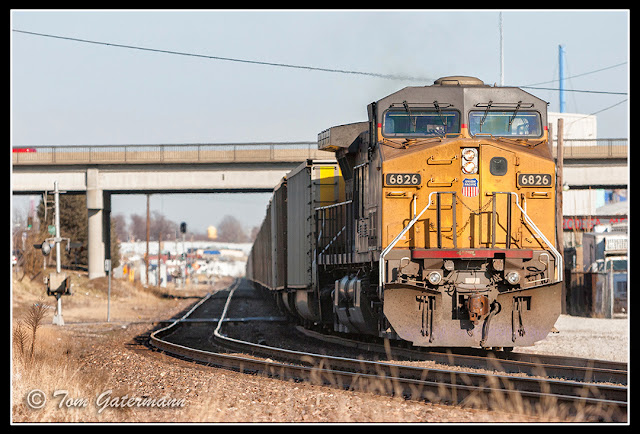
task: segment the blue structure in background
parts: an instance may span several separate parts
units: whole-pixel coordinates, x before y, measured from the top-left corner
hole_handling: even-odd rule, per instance
[[[564,82],[564,46],[559,44],[559,105],[560,103],[559,112],[561,113],[565,113],[566,105],[565,101]]]

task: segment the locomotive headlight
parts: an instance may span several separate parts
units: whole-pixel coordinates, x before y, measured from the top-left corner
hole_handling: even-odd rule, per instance
[[[428,278],[429,282],[434,285],[435,285],[439,284],[442,280],[442,275],[437,271],[433,271],[429,273]]]
[[[478,172],[478,150],[475,148],[462,148],[462,172],[465,174],[474,174]]]
[[[506,278],[509,284],[514,285],[518,284],[520,280],[520,275],[519,273],[515,271],[510,271],[512,272],[507,273]]]
[[[468,174],[472,174],[477,173],[477,166],[475,162],[469,161],[468,162],[464,162],[462,168],[463,173]]]
[[[477,152],[475,148],[464,148],[462,151],[462,155],[465,160],[470,161],[474,160],[477,156]]]

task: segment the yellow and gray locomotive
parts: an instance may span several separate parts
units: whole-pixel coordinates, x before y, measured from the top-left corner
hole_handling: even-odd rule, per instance
[[[548,335],[561,311],[562,256],[555,247],[556,168],[548,138],[546,102],[518,88],[489,86],[474,77],[455,76],[438,79],[432,86],[407,87],[368,105],[368,121],[332,127],[318,134],[318,149],[335,153],[335,160],[308,160],[285,177],[276,189],[248,262],[247,278],[275,292],[283,307],[306,323],[324,326],[339,332],[371,335],[406,340],[417,346],[507,348],[532,345]]]

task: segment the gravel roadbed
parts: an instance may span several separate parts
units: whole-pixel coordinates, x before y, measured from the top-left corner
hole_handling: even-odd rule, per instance
[[[97,323],[72,325],[56,330],[85,343],[84,350],[73,355],[79,367],[77,375],[94,376],[98,373],[104,374],[103,389],[113,389],[113,396],[184,398],[185,405],[179,408],[120,409],[108,408],[100,413],[87,411],[70,414],[56,410],[54,420],[76,422],[170,422],[277,423],[282,422],[311,423],[492,423],[565,422],[552,412],[542,417],[448,406],[376,395],[368,392],[357,392],[305,383],[297,383],[225,370],[179,359],[151,349],[148,345],[148,336],[154,327],[144,323],[116,324]],[[555,325],[559,332],[533,347],[515,349],[521,352],[560,354],[624,361],[628,361],[628,322],[626,318],[610,320],[572,317],[563,315]],[[194,304],[194,300],[184,300],[181,308],[185,311]],[[258,330],[265,325],[251,323],[250,329]],[[217,295],[222,303],[224,290]],[[193,329],[208,327],[201,324]],[[229,327],[240,329],[244,326]]]
[[[577,317],[568,315],[560,315],[554,327],[559,331],[555,333],[550,333],[545,340],[538,342],[533,347],[515,347],[514,352],[538,354],[546,354],[579,357],[624,362],[630,362],[629,341],[629,322],[627,316],[623,317],[610,319]]]

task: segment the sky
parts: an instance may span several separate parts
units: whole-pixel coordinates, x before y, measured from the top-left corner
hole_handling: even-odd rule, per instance
[[[317,133],[331,126],[367,120],[367,104],[407,86],[431,85],[436,78],[451,75],[470,75],[492,85],[501,81],[499,15],[502,11],[504,85],[558,89],[558,45],[565,46],[565,89],[590,92],[565,92],[566,112],[597,115],[598,138],[628,138],[629,47],[630,13],[626,10],[414,10],[12,10],[10,23],[11,67],[11,146],[220,143],[317,141]],[[150,207],[176,222],[186,221],[190,230],[204,232],[227,214],[237,217],[248,231],[262,223],[270,194],[197,194],[151,195]],[[112,215],[146,214],[145,195],[112,195]],[[524,89],[548,102],[548,111],[559,112],[558,90]],[[22,33],[13,30],[188,54],[182,55],[83,42]],[[13,196],[12,206],[20,212],[28,208],[29,197]],[[366,74],[324,71],[310,68],[361,72]],[[263,63],[300,66],[304,68],[267,65]],[[263,62],[255,64],[218,58]]]

